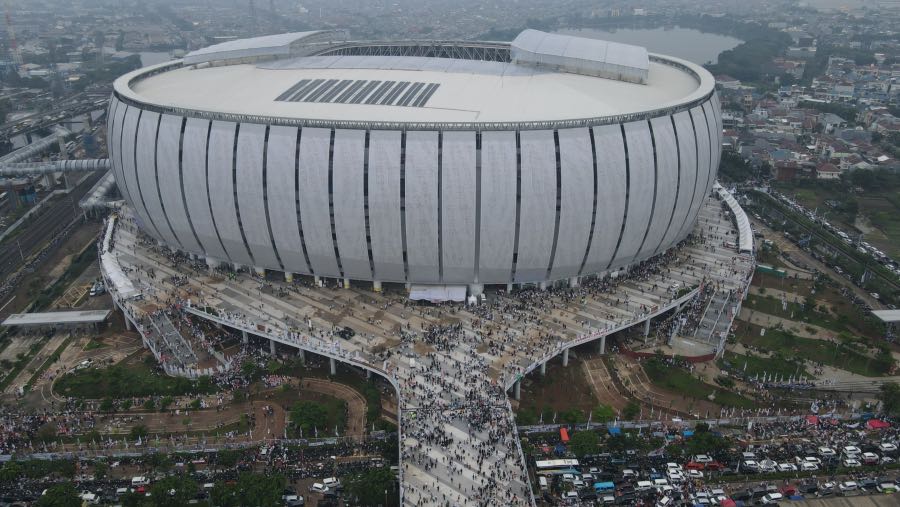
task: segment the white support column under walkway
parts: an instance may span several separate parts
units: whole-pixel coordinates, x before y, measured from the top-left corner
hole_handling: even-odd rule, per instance
[[[332,376],[336,375],[336,362],[334,358],[329,358],[330,368],[330,373]]]
[[[569,350],[567,347],[563,352],[563,358],[562,363],[564,367],[567,367],[569,362]]]

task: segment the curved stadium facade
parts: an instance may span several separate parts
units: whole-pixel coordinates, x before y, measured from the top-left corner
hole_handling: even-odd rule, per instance
[[[184,59],[134,71],[116,81],[109,111],[109,151],[117,183],[145,232],[174,249],[206,258],[211,264],[230,263],[251,268],[350,280],[479,287],[485,284],[541,283],[609,272],[654,256],[681,241],[693,229],[701,204],[715,181],[721,142],[720,108],[712,76],[699,66],[675,58],[648,54],[643,48],[527,30],[511,43],[443,42],[348,42],[340,31],[296,33],[227,42],[188,54]]]

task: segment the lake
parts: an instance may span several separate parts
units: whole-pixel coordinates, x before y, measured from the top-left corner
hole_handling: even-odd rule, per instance
[[[731,49],[743,42],[739,39],[732,37],[702,32],[697,30],[678,27],[670,28],[661,27],[653,29],[616,29],[612,31],[592,29],[564,29],[557,32],[564,34],[596,39],[600,39],[646,47],[649,52],[668,55],[684,59],[701,65],[710,62],[717,63],[718,55],[723,51]]]

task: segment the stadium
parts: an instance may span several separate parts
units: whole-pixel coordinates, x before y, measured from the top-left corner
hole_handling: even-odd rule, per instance
[[[225,263],[256,270],[325,278],[372,283],[377,291],[385,283],[403,283],[422,293],[441,288],[451,300],[478,293],[487,285],[578,283],[580,277],[611,273],[650,258],[681,242],[693,229],[702,203],[714,185],[721,145],[720,107],[712,76],[700,66],[634,46],[527,30],[510,43],[439,41],[354,42],[341,30],[286,34],[230,41],[189,53],[183,59],[141,69],[117,79],[109,111],[109,153],[118,186],[144,232],[173,249],[204,258],[211,267]]]

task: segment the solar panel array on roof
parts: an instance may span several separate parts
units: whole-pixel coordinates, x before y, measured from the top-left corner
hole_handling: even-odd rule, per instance
[[[440,85],[436,83],[401,81],[318,79],[302,79],[275,99],[275,101],[386,105],[410,107],[424,107]]]

